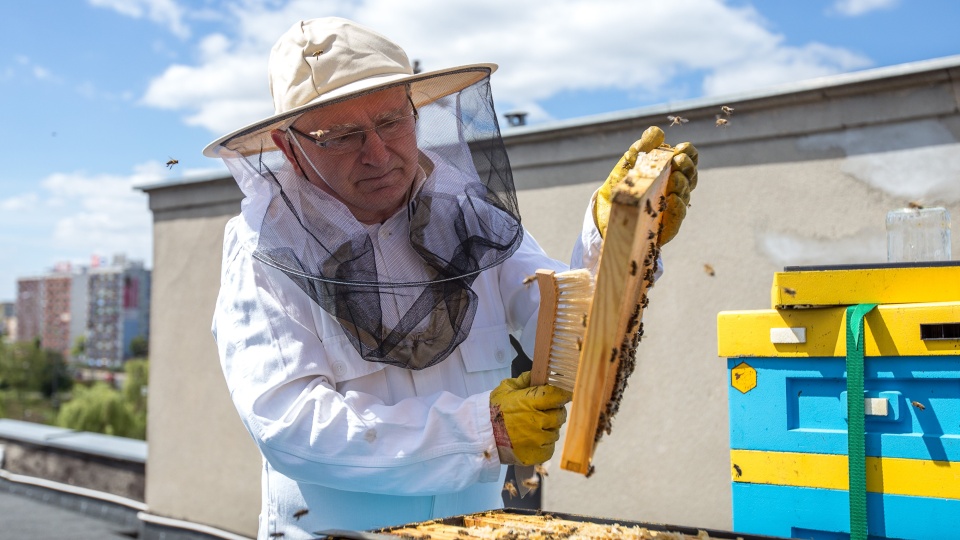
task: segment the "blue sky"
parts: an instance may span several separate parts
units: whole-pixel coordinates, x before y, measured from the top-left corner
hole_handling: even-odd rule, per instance
[[[44,274],[58,262],[87,263],[93,255],[123,253],[152,265],[151,219],[146,197],[133,186],[223,171],[221,164],[199,153],[211,139],[273,112],[266,81],[266,56],[274,40],[298,19],[332,14],[353,18],[396,40],[428,70],[475,62],[495,62],[501,67],[492,80],[498,111],[524,110],[537,123],[757,89],[798,80],[960,54],[956,25],[960,18],[960,2],[949,0],[847,0],[764,1],[678,0],[662,3],[643,0],[540,0],[536,2],[432,0],[401,2],[383,0],[52,0],[41,2],[4,2],[0,7],[0,142],[8,155],[0,174],[0,302],[15,299],[17,277]],[[171,157],[180,161],[171,169],[164,165]]]

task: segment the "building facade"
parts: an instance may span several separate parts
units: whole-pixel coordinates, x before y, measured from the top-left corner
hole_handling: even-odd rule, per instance
[[[140,261],[128,261],[122,256],[115,256],[112,264],[91,266],[72,266],[68,264],[58,264],[51,273],[42,276],[19,279],[16,309],[18,315],[16,341],[28,341],[39,339],[44,348],[55,350],[74,360],[101,367],[119,367],[123,361],[131,356],[130,344],[137,336],[147,339],[149,331],[150,274]],[[80,338],[84,341],[83,353],[73,359],[72,350]]]
[[[43,287],[43,277],[26,277],[17,280],[17,294],[15,308],[18,315],[17,331],[15,337],[15,341],[31,341],[37,339],[42,339]]]

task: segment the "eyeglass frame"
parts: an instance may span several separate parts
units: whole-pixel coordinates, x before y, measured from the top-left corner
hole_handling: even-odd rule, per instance
[[[417,109],[408,95],[408,99],[413,109],[412,113],[387,120],[370,128],[352,131],[332,137],[331,140],[322,141],[311,135],[306,134],[295,128],[291,125],[286,129],[307,139],[312,142],[320,149],[333,155],[343,155],[359,151],[365,144],[368,132],[375,131],[380,138],[384,141],[395,140],[403,136],[414,132],[416,127],[416,123],[419,119],[419,114]],[[414,118],[413,129],[408,132],[399,133],[394,137],[386,138],[381,134],[379,130],[384,127],[412,118]],[[339,139],[360,134],[359,143],[355,148],[339,149],[331,148],[329,145],[334,142],[333,139]]]

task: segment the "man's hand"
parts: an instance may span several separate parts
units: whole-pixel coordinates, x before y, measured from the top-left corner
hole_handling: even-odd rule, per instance
[[[505,379],[490,393],[490,407],[494,433],[501,463],[508,464],[531,465],[547,462],[553,454],[560,428],[566,420],[566,410],[564,406],[572,397],[571,392],[549,385],[530,387],[530,372],[528,371],[513,379]]]
[[[666,202],[667,206],[663,216],[663,229],[659,238],[659,244],[663,245],[675,237],[686,214],[686,209],[689,204],[690,193],[697,185],[697,174],[698,152],[690,142],[684,142],[674,148],[673,170],[668,181]],[[640,153],[645,153],[661,146],[664,141],[664,132],[659,128],[651,125],[642,135],[640,139],[631,145],[611,172],[599,190],[594,208],[594,219],[602,237],[605,235],[611,207],[613,188],[626,177],[627,173],[633,168]]]

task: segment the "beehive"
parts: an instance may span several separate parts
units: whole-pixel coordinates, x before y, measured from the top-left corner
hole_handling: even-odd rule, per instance
[[[831,539],[847,537],[857,519],[863,519],[870,538],[960,538],[960,267],[955,263],[932,266],[889,265],[795,269],[775,275],[772,292],[773,310],[721,312],[718,317],[719,355],[728,359],[733,525],[737,531],[794,537]],[[848,416],[848,368],[846,330],[849,304],[878,304],[863,317],[863,422]],[[865,492],[860,495],[851,490],[851,464],[864,460]],[[857,435],[847,426],[862,424],[862,456],[850,452]],[[850,500],[865,499],[866,518],[857,517]]]
[[[750,536],[732,532],[690,527],[622,521],[578,515],[509,509],[505,510],[485,512],[389,528],[377,532],[379,539],[397,538],[443,540],[496,539],[501,540],[540,540],[555,539],[578,540],[618,540],[622,539],[645,540],[707,540],[711,539],[776,540],[771,537]]]

